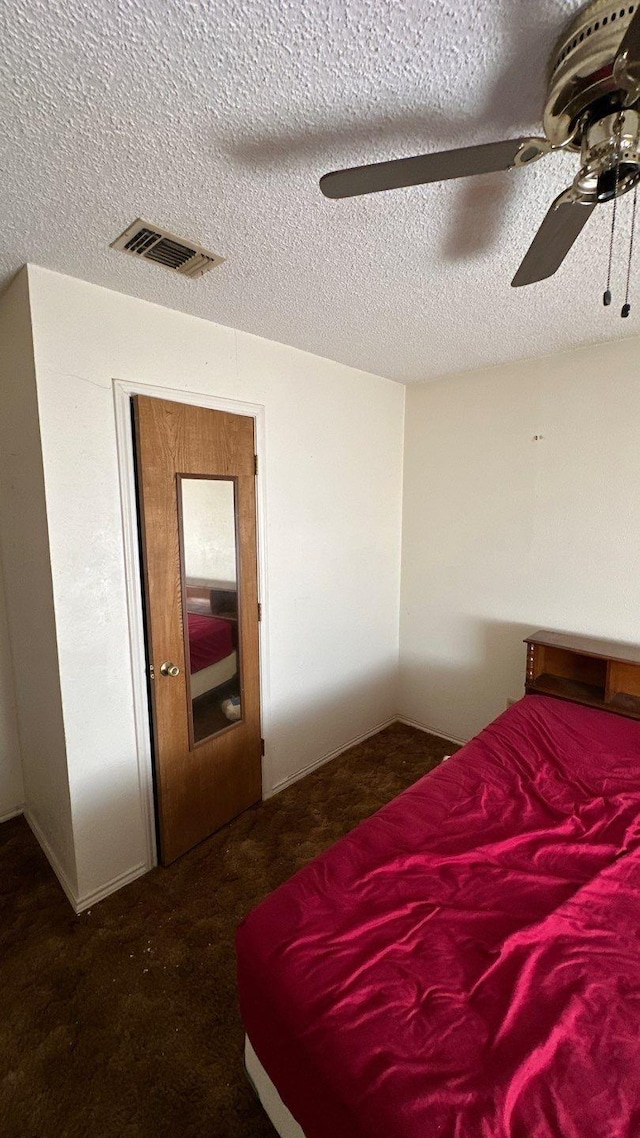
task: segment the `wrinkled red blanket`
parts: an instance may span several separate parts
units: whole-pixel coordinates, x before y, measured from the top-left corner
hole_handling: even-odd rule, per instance
[[[637,1138],[640,1134],[640,722],[532,695],[513,706],[460,751],[278,889],[247,917],[238,931],[239,994],[244,1022],[259,1058],[308,1138]]]
[[[229,622],[212,616],[202,615],[188,612],[188,628],[190,655],[190,669],[192,675],[228,656],[233,650],[233,637],[232,628]]]

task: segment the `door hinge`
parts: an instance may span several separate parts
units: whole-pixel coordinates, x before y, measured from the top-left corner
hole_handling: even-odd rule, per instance
[[[258,602],[258,622],[262,622],[262,606],[260,602]]]
[[[152,681],[155,680],[155,670],[154,665],[152,662],[149,666],[149,676]]]
[[[258,455],[254,453],[254,472],[257,477],[258,471]]]
[[[260,743],[261,741],[261,755],[264,756],[265,754],[265,742],[264,738],[261,738]]]

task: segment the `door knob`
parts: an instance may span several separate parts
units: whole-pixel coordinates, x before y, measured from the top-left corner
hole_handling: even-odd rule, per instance
[[[180,668],[170,662],[166,661],[161,664],[160,671],[163,676],[174,677],[180,675]]]

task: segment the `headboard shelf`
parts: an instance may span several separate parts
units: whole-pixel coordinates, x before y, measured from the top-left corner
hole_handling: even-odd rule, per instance
[[[539,693],[606,710],[629,717],[640,719],[640,647],[540,629],[525,639],[527,646],[527,667],[525,687],[526,694]]]

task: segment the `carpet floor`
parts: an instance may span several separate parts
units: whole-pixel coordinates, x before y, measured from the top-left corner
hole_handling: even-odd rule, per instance
[[[248,811],[168,869],[156,869],[76,918],[22,817],[0,826],[0,1131],[3,1138],[262,1138],[273,1138],[274,1132],[254,1097],[243,1071],[243,1031],[236,1002],[234,927],[255,904],[308,861],[438,763],[454,745],[396,723],[257,807]]]

